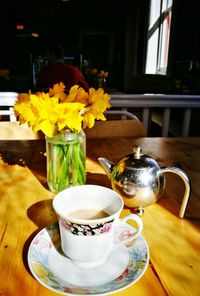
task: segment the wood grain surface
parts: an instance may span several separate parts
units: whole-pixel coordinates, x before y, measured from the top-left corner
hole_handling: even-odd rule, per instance
[[[87,140],[87,183],[111,187],[110,181],[96,159],[100,156],[104,156],[115,162],[125,155],[132,152],[133,147],[137,145],[141,146],[144,153],[156,159],[161,166],[177,166],[186,172],[191,182],[192,189],[184,220],[177,217],[184,191],[184,182],[174,174],[166,174],[166,189],[157,203],[146,208],[142,217],[144,225],[143,235],[148,244],[150,252],[150,262],[147,270],[140,280],[130,287],[113,295],[123,296],[159,296],[163,295],[182,296],[198,296],[200,289],[200,195],[199,183],[200,177],[200,138],[108,138]],[[36,234],[43,228],[57,220],[56,216],[52,208],[52,200],[55,194],[50,191],[46,183],[46,171],[45,140],[0,140],[0,276],[0,295],[5,296],[21,295],[38,296],[53,296],[58,294],[46,288],[36,281],[30,272],[27,262],[27,254],[30,243]],[[133,210],[125,207],[122,213],[122,217]]]

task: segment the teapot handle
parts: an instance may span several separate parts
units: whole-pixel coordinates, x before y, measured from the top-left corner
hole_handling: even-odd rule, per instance
[[[189,199],[190,193],[190,182],[188,178],[188,177],[184,171],[177,167],[164,167],[159,170],[160,173],[164,173],[169,172],[174,173],[180,176],[184,182],[185,186],[185,191],[181,206],[179,212],[179,217],[182,218],[184,217],[185,212],[187,204]]]

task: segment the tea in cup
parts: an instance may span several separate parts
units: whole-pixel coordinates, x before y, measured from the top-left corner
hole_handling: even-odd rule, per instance
[[[96,268],[104,264],[115,249],[129,241],[137,238],[141,234],[143,227],[142,219],[135,214],[130,214],[120,220],[120,217],[124,204],[123,200],[119,194],[113,190],[99,185],[80,185],[78,186],[70,187],[58,193],[53,200],[53,207],[58,217],[61,240],[61,247],[64,253],[69,259],[80,267],[85,268]],[[116,234],[120,236],[120,226],[122,230],[127,220],[133,220],[137,225],[137,229],[132,235],[121,240],[117,240]]]

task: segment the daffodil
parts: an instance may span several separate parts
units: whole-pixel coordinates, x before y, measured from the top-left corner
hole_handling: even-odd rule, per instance
[[[84,108],[84,104],[83,104],[76,102],[74,103],[64,103],[59,105],[60,117],[59,115],[58,122],[58,130],[61,130],[67,127],[71,130],[75,130],[79,133],[82,129],[82,122],[83,118],[81,115],[80,111]]]
[[[52,96],[57,95],[61,102],[62,102],[66,100],[65,87],[65,86],[61,81],[59,84],[55,84],[52,89],[51,87],[49,90],[49,95]]]
[[[90,105],[86,108],[84,113],[83,114],[83,128],[89,127],[90,128],[94,126],[95,122],[95,120],[100,120],[105,121],[106,119],[106,117],[104,115],[105,110],[111,106],[109,103],[110,96],[109,95],[104,93],[103,89],[93,90],[95,89],[90,89],[89,96],[89,101]]]
[[[78,102],[82,103],[86,105],[88,104],[88,94],[83,88],[78,86],[79,85],[75,85],[72,87],[71,88],[69,92],[69,95],[67,97],[67,101],[70,102]]]
[[[108,76],[108,72],[106,71],[101,70],[99,74],[98,73],[98,77],[105,78],[109,77]]]

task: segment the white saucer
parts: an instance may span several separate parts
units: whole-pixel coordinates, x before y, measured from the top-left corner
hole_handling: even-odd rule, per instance
[[[113,252],[106,263],[102,266],[96,269],[81,269],[69,260],[63,253],[60,246],[60,241],[59,228],[57,222],[41,230],[35,237],[31,243],[28,252],[28,261],[29,267],[34,277],[44,286],[51,290],[64,295],[108,295],[124,289],[138,281],[145,272],[147,268],[149,260],[149,252],[147,244],[143,237],[140,235],[133,245],[128,247],[124,246],[120,247]],[[135,231],[135,229],[127,224],[125,224],[123,234],[123,236],[128,236],[130,233]]]

